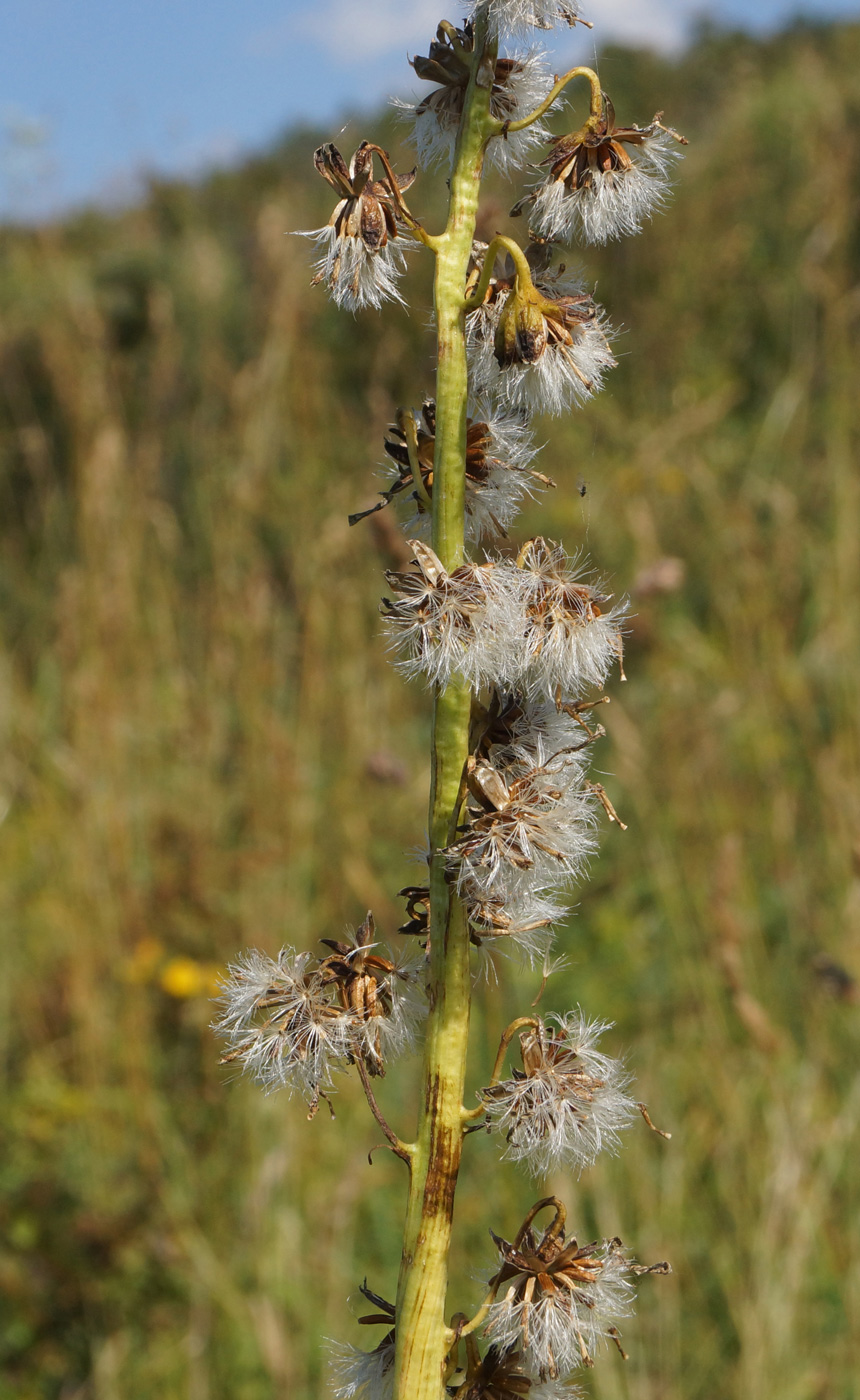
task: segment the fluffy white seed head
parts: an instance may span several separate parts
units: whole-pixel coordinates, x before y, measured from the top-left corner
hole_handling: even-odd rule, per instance
[[[536,285],[540,293],[561,306],[575,306],[581,314],[564,326],[547,316],[544,327],[545,343],[539,354],[501,364],[497,352],[497,332],[507,304],[505,295],[493,295],[467,316],[467,348],[472,393],[495,399],[508,410],[559,415],[586,401],[602,388],[604,375],[617,364],[607,341],[612,329],[604,319],[602,308],[593,303],[577,279],[559,275]]]
[[[416,958],[375,956],[376,944],[338,944],[339,952],[324,959],[284,948],[275,959],[251,949],[232,965],[221,992],[222,1016],[214,1027],[228,1042],[223,1062],[237,1065],[269,1090],[282,1087],[300,1094],[313,1106],[332,1085],[333,1077],[361,1054],[372,1073],[382,1072],[385,1061],[411,1049],[426,1011],[422,964]],[[357,960],[370,954],[366,971],[359,968]]]
[[[592,1164],[601,1150],[616,1151],[620,1133],[636,1115],[636,1105],[627,1093],[631,1078],[621,1062],[597,1051],[597,1043],[609,1026],[606,1022],[588,1021],[579,1010],[562,1017],[551,1017],[520,1037],[523,1069],[481,1093],[489,1124],[507,1143],[505,1158],[523,1163],[538,1177],[558,1169],[579,1170]]]
[[[322,255],[315,263],[316,281],[324,282],[331,297],[340,308],[355,312],[366,307],[380,307],[387,299],[405,304],[397,284],[406,269],[403,246],[409,242],[401,237],[396,241],[390,240],[382,247],[370,252],[361,238],[338,233],[333,223],[322,228],[310,231],[302,231],[301,235],[313,239]]]
[[[226,1062],[234,1062],[269,1090],[282,1086],[312,1102],[332,1084],[333,1073],[347,1062],[349,1051],[349,1017],[334,1003],[334,997],[318,971],[318,961],[311,954],[283,948],[275,960],[256,950],[248,950],[231,968],[221,991],[222,1015],[214,1027],[227,1040]]]
[[[373,1351],[368,1353],[348,1344],[333,1342],[329,1344],[329,1367],[334,1400],[394,1400],[395,1347],[393,1335]]]
[[[530,223],[532,228],[542,236],[553,241],[568,243],[580,236],[585,243],[602,245],[612,240],[641,233],[643,223],[664,205],[670,189],[670,182],[664,169],[654,160],[641,160],[622,170],[596,171],[588,185],[569,191],[562,181],[551,180],[538,187]],[[654,144],[668,142],[670,137],[654,137]],[[666,159],[675,154],[666,147]]]
[[[505,600],[500,571],[492,562],[484,565],[466,564],[448,574],[433,551],[419,540],[412,541],[417,569],[408,573],[389,572],[386,577],[397,597],[383,600],[382,608],[389,636],[400,654],[400,665],[407,675],[424,675],[430,683],[447,684],[455,674],[478,688],[493,676],[493,658],[497,647],[496,630],[502,623]]]
[[[533,28],[548,30],[558,25],[574,26],[580,15],[581,8],[577,0],[489,0],[488,8],[491,30],[494,35],[519,34]],[[468,13],[473,20],[484,0],[472,0]]]
[[[559,1268],[530,1256],[524,1244],[519,1254],[528,1260],[528,1268],[519,1271],[513,1264],[508,1266],[496,1300],[490,1306],[486,1334],[500,1348],[514,1347],[523,1351],[526,1364],[544,1379],[557,1379],[588,1362],[610,1330],[632,1311],[634,1291],[630,1278],[631,1265],[617,1240],[586,1246],[563,1272],[568,1281],[563,1282]],[[541,1276],[550,1278],[550,1287],[543,1286]],[[575,1240],[567,1250],[575,1250]]]
[[[579,754],[546,755],[539,740],[533,750],[513,750],[503,765],[483,760],[470,768],[469,820],[463,835],[447,849],[447,862],[461,890],[475,891],[485,898],[500,900],[505,908],[576,879],[596,846],[594,797],[582,784],[583,766]]]
[[[412,125],[412,134],[421,167],[428,169],[438,165],[448,171],[452,166],[465,88],[458,86],[438,87],[418,102],[406,102],[395,98],[394,105]],[[499,120],[514,122],[529,114],[546,96],[551,86],[551,76],[544,55],[535,51],[511,55],[502,61],[496,73],[505,78],[494,86],[490,112]],[[490,139],[487,149],[487,161],[506,176],[524,168],[536,148],[550,137],[547,128],[539,121],[521,131]]]

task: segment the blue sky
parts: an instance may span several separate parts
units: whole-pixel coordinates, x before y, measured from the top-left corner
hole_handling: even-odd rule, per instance
[[[406,55],[423,51],[439,17],[460,18],[457,3],[445,8],[442,0],[223,0],[3,0],[0,21],[0,217],[40,217],[92,198],[114,202],[132,197],[144,172],[192,173],[237,159],[303,118],[336,126],[352,105],[368,105],[392,91],[407,93],[415,86]],[[670,51],[682,47],[693,15],[705,9],[701,0],[587,0],[582,12],[595,23],[594,38],[582,29],[553,38],[559,56],[577,61],[603,39],[622,39]],[[730,0],[728,0],[710,0],[706,13],[718,22],[770,28],[802,10],[807,17],[860,14],[860,0]]]

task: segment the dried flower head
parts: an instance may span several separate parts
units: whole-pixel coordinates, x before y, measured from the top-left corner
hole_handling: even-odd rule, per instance
[[[424,81],[436,84],[432,92],[416,105],[397,103],[400,108],[414,118],[414,137],[421,165],[428,167],[440,162],[450,166],[471,71],[471,62],[474,46],[474,30],[470,21],[458,28],[444,20],[439,26],[427,56],[416,56],[411,62],[417,76]],[[550,87],[548,70],[541,56],[534,52],[521,55],[497,58],[491,70],[484,75],[487,85],[491,85],[490,111],[500,121],[516,121],[530,113],[544,98]],[[522,168],[533,147],[548,138],[547,130],[539,121],[522,131],[492,140],[488,148],[488,160],[504,173]]]
[[[424,674],[433,683],[446,683],[455,673],[474,685],[482,685],[492,670],[493,644],[505,600],[500,571],[492,564],[463,564],[448,574],[433,550],[419,540],[411,540],[417,570],[409,572],[386,572],[386,579],[398,598],[382,600],[382,609],[393,643],[401,650],[403,668],[408,675]]]
[[[555,483],[530,467],[536,453],[532,438],[521,416],[488,415],[486,419],[468,418],[465,463],[465,539],[503,538],[524,497]],[[384,447],[397,473],[377,505],[348,517],[352,525],[397,499],[412,509],[404,525],[407,531],[420,537],[429,535],[433,492],[436,420],[434,400],[427,400],[418,416],[401,410],[396,424],[389,429]]]
[[[469,756],[466,775],[469,792],[468,820],[459,839],[447,848],[446,858],[460,888],[485,896],[497,896],[506,904],[574,880],[594,848],[594,801],[582,781],[582,762],[578,754],[546,755],[539,744],[535,752],[516,750],[502,766]]]
[[[398,1054],[411,1045],[426,1008],[419,992],[420,971],[416,965],[410,966],[387,957],[374,941],[375,927],[372,914],[370,910],[351,940],[321,939],[322,943],[334,951],[319,963],[319,974],[326,985],[336,989],[339,1003],[350,1019],[351,1035],[350,1049],[358,1048],[371,1075],[384,1075],[386,1059]]]
[[[481,1359],[478,1355],[476,1347],[471,1348],[470,1362],[464,1381],[452,1392],[453,1400],[578,1400],[582,1392],[568,1386],[561,1386],[551,1381],[540,1381],[529,1375],[525,1366],[522,1352],[515,1350],[504,1350],[492,1344]]]
[[[316,265],[317,271],[312,283],[324,282],[336,303],[343,308],[354,311],[367,306],[379,307],[385,299],[403,301],[396,284],[406,266],[400,246],[403,241],[401,229],[404,219],[402,193],[414,182],[415,172],[376,180],[372,179],[374,153],[380,154],[389,170],[387,157],[369,142],[363,142],[356,150],[348,167],[338,149],[330,142],[314,152],[314,165],[340,197],[327,226],[303,234],[316,241],[323,253]]]
[[[363,1325],[386,1325],[389,1329],[378,1345],[370,1353],[343,1343],[330,1343],[330,1365],[335,1400],[393,1400],[396,1331],[394,1326],[395,1312],[394,1306],[370,1290],[365,1283],[360,1288],[361,1293],[378,1308],[378,1312],[360,1317],[358,1321]]]
[[[301,1094],[315,1112],[320,1096],[331,1087],[334,1073],[361,1056],[370,1073],[383,1074],[385,1054],[398,1053],[411,1045],[424,1010],[420,970],[372,951],[373,920],[370,914],[352,941],[323,940],[334,952],[324,959],[284,948],[275,959],[251,949],[230,969],[220,997],[224,1012],[215,1027],[226,1039],[229,1047],[221,1063],[235,1063],[269,1089],[283,1087]]]
[[[494,34],[516,34],[532,28],[549,30],[560,24],[571,27],[580,21],[580,7],[576,0],[489,0],[488,8],[491,30]],[[484,0],[472,0],[469,13],[472,18]]]
[[[503,1263],[493,1283],[505,1292],[490,1305],[486,1334],[502,1349],[521,1348],[529,1368],[537,1370],[542,1379],[562,1376],[580,1365],[591,1365],[592,1353],[602,1339],[613,1334],[617,1321],[630,1313],[634,1292],[630,1277],[643,1272],[669,1272],[669,1265],[656,1265],[650,1270],[636,1264],[624,1253],[621,1241],[616,1239],[579,1246],[576,1239],[565,1240],[563,1207],[556,1198],[548,1198],[535,1208],[513,1244],[493,1234]],[[556,1217],[539,1240],[530,1222],[539,1207],[551,1204],[556,1207]]]
[[[505,276],[492,280],[484,302],[467,316],[467,344],[473,393],[495,397],[510,409],[557,414],[567,411],[572,403],[583,402],[600,390],[605,372],[616,365],[607,337],[609,331],[600,308],[577,280],[559,272],[539,274],[530,286],[515,277]]]
[[[604,95],[602,112],[579,131],[554,138],[550,154],[542,163],[550,168],[546,180],[516,204],[511,212],[515,216],[532,203],[531,223],[536,232],[548,239],[568,243],[577,232],[587,243],[604,244],[609,240],[639,233],[645,220],[664,204],[670,186],[669,167],[680,155],[678,144],[687,144],[684,138],[661,124],[659,112],[647,127],[616,127],[613,103]]]
[[[548,696],[560,703],[561,697],[577,697],[587,689],[602,688],[613,662],[622,662],[623,650],[621,624],[625,614],[625,605],[607,606],[612,600],[597,586],[586,582],[577,561],[569,559],[562,548],[538,536],[524,544],[517,562],[521,572],[525,616],[524,639],[524,662],[518,683],[531,694]]]
[[[481,1091],[490,1128],[505,1135],[507,1159],[524,1162],[536,1176],[558,1169],[580,1169],[591,1164],[602,1149],[616,1150],[620,1132],[636,1115],[636,1105],[626,1092],[631,1080],[622,1063],[597,1051],[596,1044],[609,1025],[598,1021],[589,1022],[578,1010],[563,1017],[552,1017],[555,1027],[542,1019],[520,1036],[522,1070],[513,1069],[512,1077]]]

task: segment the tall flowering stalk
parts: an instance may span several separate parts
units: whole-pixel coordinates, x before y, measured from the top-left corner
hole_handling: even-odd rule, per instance
[[[230,970],[219,1028],[228,1041],[224,1061],[236,1062],[265,1085],[303,1095],[312,1115],[343,1072],[354,1068],[390,1147],[406,1164],[410,1177],[396,1302],[362,1289],[374,1309],[362,1321],[386,1330],[373,1350],[334,1347],[334,1394],[341,1400],[559,1400],[605,1338],[620,1344],[617,1324],[630,1310],[635,1276],[669,1267],[637,1265],[616,1237],[581,1244],[567,1229],[564,1204],[553,1196],[539,1200],[510,1240],[494,1233],[484,1298],[473,1314],[447,1313],[448,1265],[454,1197],[466,1135],[481,1124],[497,1138],[502,1156],[540,1176],[558,1167],[581,1170],[616,1143],[637,1109],[624,1065],[596,1047],[608,1029],[577,1010],[559,1017],[521,1016],[503,1031],[493,1075],[468,1108],[464,1096],[472,980],[485,949],[512,949],[549,974],[554,924],[565,915],[565,895],[593,852],[598,814],[619,820],[602,787],[588,778],[590,752],[604,731],[593,717],[610,670],[621,663],[624,605],[559,545],[537,537],[513,548],[506,533],[523,498],[553,483],[535,468],[529,415],[564,412],[590,399],[614,364],[607,319],[585,286],[553,260],[553,242],[574,236],[596,243],[634,233],[666,197],[667,175],[681,138],[660,122],[622,128],[595,72],[579,66],[553,82],[524,35],[579,19],[575,0],[477,0],[461,28],[442,20],[427,55],[412,60],[417,78],[430,86],[408,111],[421,158],[450,165],[448,225],[434,236],[412,215],[404,196],[416,176],[395,172],[384,149],[364,141],[348,162],[331,143],[315,152],[314,165],[339,196],[328,224],[308,234],[318,247],[316,275],[339,305],[353,311],[397,299],[406,254],[423,246],[435,256],[436,385],[420,413],[402,408],[384,444],[392,476],[375,509],[403,509],[414,555],[413,569],[389,574],[382,612],[401,667],[430,685],[433,698],[432,773],[426,882],[406,890],[405,955],[381,946],[370,912],[354,935],[321,940],[329,951],[318,956],[283,949],[276,961],[251,951]],[[538,179],[511,211],[532,219],[527,246],[500,234],[487,246],[474,241],[484,163],[510,174],[536,158]],[[403,1141],[384,1119],[371,1081],[424,1034],[418,1134]],[[543,122],[577,80],[589,94],[588,116],[577,130],[552,136]]]

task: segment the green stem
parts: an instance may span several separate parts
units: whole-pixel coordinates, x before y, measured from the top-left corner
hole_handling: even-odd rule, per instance
[[[504,135],[525,129],[540,119],[549,109],[568,83],[579,77],[587,78],[591,86],[591,119],[601,118],[603,107],[603,98],[599,77],[594,71],[586,67],[579,66],[570,70],[557,80],[543,101],[527,116],[516,121],[506,122],[498,121],[494,128],[495,134]]]
[[[444,1400],[445,1360],[454,1336],[444,1322],[454,1198],[465,1128],[462,1111],[471,991],[469,937],[463,909],[447,879],[443,851],[462,796],[461,779],[467,757],[471,696],[468,686],[456,680],[436,693],[433,720],[433,767],[430,809],[430,1007],[423,1065],[422,1098],[417,1139],[412,1149],[410,1183],[397,1302],[395,1400]],[[466,97],[452,176],[448,225],[436,245],[435,303],[438,343],[432,544],[444,567],[450,572],[463,562],[467,381],[464,293],[474,233],[485,142],[492,128],[489,112],[490,90],[478,83],[487,46],[486,8],[477,20],[472,74]]]

